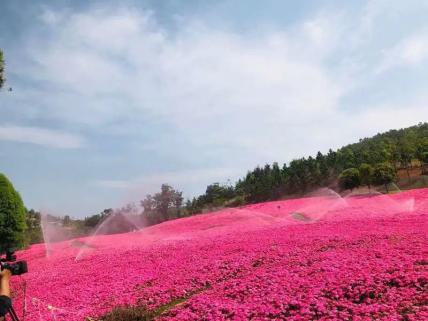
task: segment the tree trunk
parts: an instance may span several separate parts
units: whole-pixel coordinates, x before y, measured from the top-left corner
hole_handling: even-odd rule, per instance
[[[386,193],[388,194],[389,193],[388,188],[388,184],[387,183],[383,184],[385,185]]]

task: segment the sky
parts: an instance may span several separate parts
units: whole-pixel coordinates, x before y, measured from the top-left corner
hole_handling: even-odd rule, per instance
[[[146,194],[157,192],[162,183],[168,183],[191,197],[203,193],[208,184],[234,182],[256,166],[276,161],[282,165],[296,158],[328,151],[390,129],[406,127],[428,120],[428,2],[424,0],[394,1],[265,1],[251,0],[181,1],[175,0],[153,1],[44,1],[2,0],[0,4],[0,46],[5,54],[7,83],[0,93],[0,171],[7,175],[20,193],[27,207],[63,216],[83,217],[143,199]]]

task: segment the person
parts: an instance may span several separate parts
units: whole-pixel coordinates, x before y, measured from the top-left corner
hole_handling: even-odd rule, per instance
[[[3,321],[11,306],[10,289],[10,283],[11,271],[8,269],[3,269],[0,273],[0,321]]]

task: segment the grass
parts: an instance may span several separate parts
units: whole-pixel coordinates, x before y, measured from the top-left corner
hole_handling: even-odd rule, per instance
[[[210,288],[210,286],[208,285],[201,289],[193,292],[183,297],[177,298],[164,305],[162,305],[153,310],[150,310],[143,306],[123,306],[114,308],[111,312],[98,319],[91,318],[87,318],[87,321],[149,321],[154,320],[158,317],[166,313],[172,309],[185,302],[191,297],[200,293]]]
[[[157,316],[156,311],[150,311],[143,307],[129,307],[125,306],[116,308],[111,312],[98,320],[107,321],[144,321],[153,320]],[[88,321],[97,320],[95,319],[87,318]]]
[[[171,309],[187,301],[190,296],[178,298],[166,304],[161,306],[154,310],[149,310],[143,306],[126,306],[118,307],[114,309],[108,314],[97,320],[98,321],[146,321],[153,320],[157,317],[167,312]],[[90,319],[89,317],[88,321],[95,321],[95,319]]]

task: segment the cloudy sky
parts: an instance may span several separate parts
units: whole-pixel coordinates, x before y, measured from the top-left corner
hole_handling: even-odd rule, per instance
[[[7,64],[7,87],[14,87],[12,92],[0,91],[0,170],[10,178],[22,195],[27,207],[80,217],[143,198],[144,194],[158,190],[161,183],[167,182],[180,189],[189,197],[202,192],[208,183],[234,181],[256,166],[275,161],[283,163],[299,157],[326,151],[388,129],[406,127],[428,119],[428,2],[424,0],[394,1],[295,1],[223,0],[207,1],[187,0],[118,1],[29,1],[5,0],[0,2],[0,46],[4,51]]]

